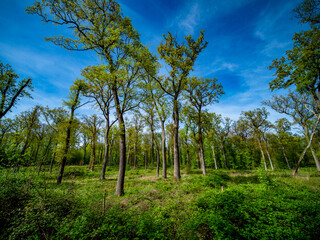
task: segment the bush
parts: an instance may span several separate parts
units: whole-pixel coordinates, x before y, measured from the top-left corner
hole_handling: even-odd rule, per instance
[[[210,192],[196,201],[196,206],[197,210],[189,222],[189,226],[204,238],[231,239],[320,239],[320,210],[317,206],[320,199],[319,195],[310,190],[305,190],[290,188],[276,187],[266,193],[265,189],[258,187],[254,188],[250,186],[244,186],[233,189],[229,189],[221,193]]]

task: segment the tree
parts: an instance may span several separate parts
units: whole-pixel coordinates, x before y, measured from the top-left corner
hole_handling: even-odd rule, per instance
[[[271,107],[271,108],[280,113],[283,113],[292,117],[297,124],[302,128],[302,132],[305,137],[307,142],[309,142],[313,133],[312,131],[310,134],[310,129],[314,129],[311,124],[315,114],[312,112],[317,112],[318,108],[311,97],[305,94],[300,94],[292,92],[289,92],[288,96],[281,96],[283,95],[276,96],[272,96],[272,100],[265,101],[264,104]],[[310,143],[310,148],[318,171],[320,171],[320,163],[313,148]]]
[[[158,83],[163,91],[171,98],[174,139],[174,180],[179,180],[181,176],[180,175],[179,148],[179,114],[181,110],[180,107],[180,98],[181,94],[185,89],[189,81],[188,76],[194,65],[197,58],[200,53],[207,45],[207,43],[204,39],[204,31],[200,31],[200,35],[196,41],[190,35],[185,37],[185,42],[181,43],[178,42],[177,37],[173,36],[169,31],[167,35],[163,35],[165,41],[161,43],[158,48],[158,52],[160,55],[160,59],[163,59],[167,65],[171,68],[167,77],[158,78],[153,75],[154,80]]]
[[[84,116],[84,121],[87,126],[90,133],[91,141],[91,155],[90,159],[89,170],[94,171],[94,167],[96,160],[96,146],[99,130],[100,132],[100,127],[103,122],[103,119],[94,114],[95,115],[89,116],[91,117]]]
[[[58,36],[46,38],[49,41],[66,49],[79,51],[90,50],[94,51],[106,62],[105,69],[107,73],[111,76],[107,81],[109,87],[112,93],[120,130],[119,135],[120,140],[119,173],[115,194],[120,196],[124,194],[124,182],[126,162],[126,149],[124,113],[124,106],[130,102],[127,94],[129,90],[133,91],[137,76],[140,72],[138,66],[144,57],[149,54],[148,50],[140,43],[139,34],[133,27],[129,18],[123,16],[118,3],[112,0],[102,0],[98,1],[94,0],[63,0],[59,1],[45,0],[41,0],[41,2],[36,1],[33,6],[28,7],[26,11],[31,14],[39,15],[44,22],[59,25],[65,25],[74,30],[73,38]],[[131,94],[131,96],[136,96],[136,94]]]
[[[250,127],[258,142],[261,153],[261,155],[263,162],[265,170],[267,170],[267,164],[262,146],[262,137],[264,136],[264,132],[265,128],[269,125],[267,118],[269,114],[265,108],[264,107],[262,108],[258,108],[254,110],[241,113],[242,117],[248,121]],[[273,171],[273,165],[270,157],[269,159],[270,163],[272,169]]]
[[[104,157],[100,176],[100,180],[105,180],[105,173],[107,165],[109,154],[110,129],[117,120],[110,121],[110,111],[113,106],[111,106],[112,98],[112,93],[107,83],[107,81],[110,76],[108,73],[103,74],[103,67],[99,66],[88,67],[82,71],[82,76],[86,77],[87,85],[87,89],[85,95],[88,97],[95,99],[97,105],[102,112],[105,119],[106,124],[104,137],[105,145]]]
[[[185,96],[189,101],[191,105],[196,111],[196,123],[198,127],[198,134],[197,141],[199,145],[199,154],[201,167],[204,177],[206,174],[204,155],[203,136],[203,129],[204,115],[206,112],[205,107],[218,101],[218,99],[223,93],[222,89],[222,85],[218,84],[216,78],[211,79],[207,78],[205,79],[203,78],[191,77],[188,85],[186,88],[186,92]]]
[[[319,26],[320,22],[320,1],[318,0],[304,0],[293,10],[295,17],[299,19],[301,23],[308,23],[312,26]]]
[[[275,123],[274,128],[276,130],[279,141],[281,146],[282,152],[287,164],[289,170],[290,169],[291,169],[288,158],[286,153],[284,144],[285,140],[288,136],[288,132],[290,131],[291,127],[292,124],[285,118],[280,118],[282,119],[278,119]]]
[[[5,66],[0,60],[0,91],[1,95],[0,106],[0,121],[11,109],[11,108],[17,104],[17,101],[23,97],[32,97],[28,91],[28,90],[32,90],[32,79],[30,78],[19,80],[19,76],[14,72],[10,65],[6,64]]]
[[[70,108],[70,114],[66,129],[66,134],[63,152],[60,169],[57,179],[57,184],[61,184],[63,176],[64,168],[65,167],[68,156],[69,146],[70,148],[71,133],[73,126],[75,110],[83,105],[81,105],[80,96],[81,92],[85,91],[86,86],[83,80],[76,79],[70,89],[69,97],[69,101],[64,101],[64,104]]]
[[[320,29],[314,28],[300,33],[296,33],[293,38],[294,42],[292,50],[287,50],[285,55],[279,59],[275,59],[269,69],[275,69],[275,79],[269,83],[271,90],[286,88],[294,85],[299,93],[308,93],[316,101],[318,109],[320,109],[320,71],[319,67],[320,57]]]

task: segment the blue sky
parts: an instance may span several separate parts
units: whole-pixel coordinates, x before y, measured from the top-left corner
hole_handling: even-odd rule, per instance
[[[162,0],[121,0],[120,3],[125,16],[131,18],[133,24],[140,34],[143,43],[149,45],[152,52],[156,54],[156,49],[163,39],[162,35],[169,31],[175,34],[180,38],[190,34],[197,38],[201,29],[205,31],[205,38],[209,44],[201,53],[197,61],[192,75],[208,78],[216,77],[224,87],[225,95],[221,97],[220,102],[209,107],[209,111],[219,113],[226,117],[237,120],[241,112],[261,107],[261,101],[270,97],[271,93],[267,85],[273,78],[273,72],[268,70],[268,66],[272,63],[272,59],[282,56],[286,50],[292,47],[292,38],[294,33],[302,30],[306,26],[302,26],[292,17],[291,10],[300,2],[296,0]],[[9,116],[23,110],[29,109],[36,104],[47,105],[51,107],[61,106],[62,100],[67,98],[69,88],[74,80],[79,77],[81,70],[87,66],[99,63],[99,58],[92,52],[73,52],[67,51],[44,40],[44,37],[67,33],[67,30],[48,24],[43,24],[38,16],[28,15],[24,9],[34,1],[16,0],[1,0],[0,5],[0,60],[5,63],[9,63],[21,77],[32,77],[34,85],[33,100],[22,100]],[[282,116],[270,110],[272,122]],[[86,106],[81,112],[90,112],[90,106]]]

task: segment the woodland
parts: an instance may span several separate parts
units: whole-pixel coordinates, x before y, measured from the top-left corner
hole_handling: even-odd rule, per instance
[[[37,106],[9,118],[7,114],[24,98],[32,97],[32,78],[21,79],[12,66],[0,61],[1,100],[0,105],[0,239],[320,239],[320,137],[319,133],[320,109],[320,0],[303,0],[291,13],[307,29],[292,36],[293,47],[285,52],[282,57],[270,63],[270,74],[274,73],[274,79],[269,83],[270,91],[282,89],[285,94],[275,94],[258,108],[242,112],[237,121],[206,110],[208,106],[218,103],[224,93],[223,86],[218,79],[190,76],[198,57],[206,48],[205,32],[201,31],[196,38],[190,35],[181,39],[169,32],[164,35],[156,53],[152,53],[141,41],[129,18],[124,16],[118,3],[113,0],[41,0],[28,7],[25,12],[38,16],[43,23],[69,27],[71,35],[48,37],[47,41],[71,51],[94,51],[101,60],[101,64],[86,67],[70,88],[69,95],[61,107]],[[78,115],[79,108],[89,104],[98,110],[100,114]],[[267,106],[284,116],[274,122],[268,120]],[[168,71],[166,75],[159,75],[163,63]]]

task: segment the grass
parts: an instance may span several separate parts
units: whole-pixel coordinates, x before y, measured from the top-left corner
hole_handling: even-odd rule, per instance
[[[61,186],[56,184],[57,168],[51,174],[45,169],[38,177],[34,168],[25,168],[15,174],[11,170],[1,169],[0,205],[5,206],[1,208],[2,223],[7,229],[0,233],[0,238],[19,239],[23,238],[48,239],[206,239],[319,239],[320,219],[320,174],[311,168],[300,169],[298,177],[293,177],[290,170],[268,171],[255,170],[249,171],[219,170],[207,169],[207,176],[203,177],[200,171],[195,169],[190,172],[182,171],[181,181],[173,181],[172,169],[168,169],[168,179],[156,178],[156,170],[130,169],[126,170],[125,195],[121,197],[114,196],[118,173],[116,169],[109,169],[106,173],[106,180],[99,180],[101,166],[96,166],[96,171],[90,172],[86,166],[67,166]],[[14,213],[13,220],[8,218]]]

